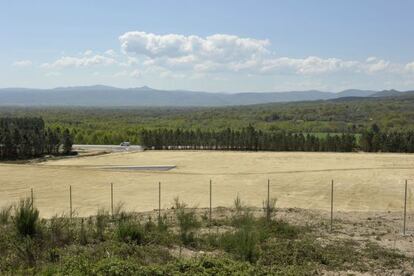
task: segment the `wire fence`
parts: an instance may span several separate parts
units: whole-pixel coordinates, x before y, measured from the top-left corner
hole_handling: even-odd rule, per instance
[[[31,188],[28,193],[34,205],[42,211],[51,214],[54,210],[57,215],[65,213],[71,218],[75,215],[89,215],[96,214],[97,208],[104,207],[114,214],[114,205],[118,202],[124,203],[128,206],[147,206],[134,211],[156,211],[160,219],[163,211],[168,208],[168,204],[172,204],[172,198],[178,197],[185,202],[195,203],[193,207],[207,208],[210,226],[215,208],[220,206],[231,207],[235,197],[243,198],[242,190],[234,191],[233,199],[227,198],[227,204],[220,204],[224,201],[215,202],[215,197],[220,197],[221,193],[228,192],[225,185],[215,184],[211,179],[203,185],[205,189],[200,191],[199,186],[197,192],[187,191],[186,197],[182,198],[183,192],[178,190],[174,191],[174,187],[168,187],[168,183],[157,182],[152,185],[152,191],[147,191],[140,197],[136,199],[136,191],[129,191],[124,187],[112,182],[94,188],[95,193],[91,193],[86,197],[95,199],[92,204],[85,199],[86,195],[77,193],[72,185],[67,186],[67,190],[56,193],[52,196],[41,196],[44,191]],[[346,185],[331,180],[326,186],[325,192],[320,192],[324,189],[318,189],[312,198],[307,195],[302,195],[308,202],[317,201],[319,205],[326,208],[314,208],[329,212],[329,230],[333,231],[337,212],[348,212],[350,208],[343,208],[343,201],[362,207],[365,211],[390,212],[395,212],[398,220],[401,221],[401,235],[414,234],[414,217],[411,211],[413,207],[413,197],[408,180],[402,181],[401,185],[397,185],[394,194],[387,194],[383,202],[378,202],[378,206],[382,205],[387,207],[377,210],[372,210],[364,204],[363,200],[352,198],[357,191],[348,190]],[[270,179],[261,187],[257,187],[258,192],[262,195],[262,207],[258,204],[249,204],[249,206],[262,208],[269,220],[271,199],[279,197],[284,195],[278,190],[279,185],[274,185]],[[302,207],[286,204],[290,197],[289,193],[285,197],[285,205],[291,207]],[[296,188],[294,196],[302,196]],[[148,192],[152,193],[152,196],[145,196]],[[375,201],[376,195],[372,194]],[[281,207],[276,204],[276,208]],[[119,198],[116,197],[119,192]],[[137,189],[139,194],[139,186]]]

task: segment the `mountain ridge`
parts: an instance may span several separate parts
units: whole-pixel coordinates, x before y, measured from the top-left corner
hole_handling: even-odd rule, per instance
[[[372,90],[348,89],[337,93],[324,91],[314,90],[279,92],[246,92],[232,93],[179,90],[166,90],[156,89],[146,86],[130,88],[120,88],[103,85],[95,85],[91,86],[80,86],[58,87],[50,89],[10,88],[4,88],[0,89],[0,106],[9,106],[13,105],[22,106],[45,106],[49,105],[64,106],[96,106],[100,107],[111,106],[209,106],[220,106],[245,105],[278,102],[313,101],[316,100],[328,100],[346,97],[377,97],[403,95],[404,92],[393,90],[376,91]]]

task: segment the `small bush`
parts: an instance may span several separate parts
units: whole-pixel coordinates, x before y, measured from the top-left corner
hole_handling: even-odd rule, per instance
[[[79,243],[82,245],[86,245],[88,242],[88,237],[87,230],[85,228],[84,220],[82,217],[81,222],[79,233]]]
[[[255,229],[249,225],[246,225],[237,230],[233,233],[227,233],[223,234],[219,242],[225,251],[233,254],[238,257],[238,259],[252,263],[256,262],[259,255],[258,240],[259,242],[259,234],[256,229]]]
[[[299,235],[307,233],[309,230],[305,227],[295,226],[284,221],[280,220],[276,220],[269,222],[258,221],[258,226],[262,227],[264,232],[270,236],[273,237],[285,239],[296,239],[300,236]]]
[[[369,242],[363,250],[363,254],[364,253],[371,259],[382,264],[383,266],[387,268],[394,269],[400,267],[402,262],[407,258],[402,254],[396,250],[388,249],[382,247],[375,243],[371,242]]]
[[[29,267],[31,267],[35,266],[36,262],[36,258],[39,254],[39,249],[34,239],[33,239],[29,236],[24,236],[21,240],[16,242],[15,245],[16,252],[19,259]]]
[[[9,206],[3,207],[0,211],[0,225],[4,225],[8,224],[8,223],[10,219],[12,208],[13,206],[11,205]]]
[[[194,210],[186,210],[187,205],[183,202],[179,202],[179,198],[175,198],[175,204],[174,204],[176,216],[179,228],[181,242],[185,245],[191,245],[195,246],[195,232],[201,225],[197,218]]]
[[[15,209],[14,220],[14,224],[16,228],[18,234],[23,237],[29,236],[30,237],[34,237],[38,230],[39,211],[35,208],[34,208],[30,199],[24,199],[26,200],[21,200]]]
[[[277,199],[275,198],[271,198],[269,201],[269,203],[267,199],[263,201],[263,208],[267,221],[270,221],[274,215],[274,214],[276,211],[276,205]]]
[[[130,221],[120,221],[118,225],[116,232],[117,237],[119,241],[128,242],[132,242],[138,244],[143,244],[144,238],[144,232],[142,228],[138,223]]]
[[[51,241],[53,246],[62,246],[70,243],[74,241],[75,238],[72,230],[72,226],[69,218],[68,218],[64,216],[57,217],[59,216],[55,216],[50,219],[50,224],[48,229],[49,231]]]
[[[107,224],[109,220],[109,212],[104,209],[99,209],[96,216],[95,227],[96,228],[95,231],[96,238],[102,241],[104,240],[104,235]]]
[[[139,275],[141,270],[139,265],[131,261],[123,260],[116,258],[105,258],[101,260],[94,266],[93,270],[93,274],[98,275],[116,276],[121,275],[126,276],[131,275]]]

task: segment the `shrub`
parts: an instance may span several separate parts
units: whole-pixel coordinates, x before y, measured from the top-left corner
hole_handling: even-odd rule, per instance
[[[19,259],[23,261],[28,267],[32,267],[35,266],[36,260],[36,256],[38,256],[39,249],[38,246],[33,239],[29,236],[24,236],[21,240],[15,243],[16,252]]]
[[[67,217],[63,216],[59,217],[55,216],[50,219],[49,232],[51,241],[53,246],[62,246],[70,243],[74,241],[74,234],[72,230],[72,226],[70,221]]]
[[[117,224],[119,225],[118,226],[116,232],[117,237],[119,241],[128,242],[133,242],[137,244],[142,244],[144,240],[144,232],[142,228],[138,223],[130,221],[122,221]]]
[[[95,235],[96,233],[96,238],[102,241],[104,240],[104,235],[107,224],[109,220],[109,216],[108,212],[104,209],[99,209],[97,213],[96,218],[95,224],[96,230]]]
[[[9,223],[12,207],[12,205],[8,206],[6,206],[1,209],[0,212],[0,225],[5,225]]]
[[[79,243],[82,245],[86,245],[88,242],[88,238],[87,231],[86,231],[84,223],[84,219],[82,217],[81,222],[79,233]]]
[[[194,258],[186,260],[179,260],[163,265],[154,265],[141,268],[142,272],[137,275],[265,275],[264,271],[258,269],[246,262],[241,262],[222,257],[204,257],[202,258]]]
[[[30,199],[21,200],[15,209],[14,220],[14,224],[16,228],[18,234],[23,237],[27,236],[32,237],[36,235],[38,229],[39,211],[35,208],[34,208]]]
[[[263,222],[261,219],[257,224],[257,226],[262,228],[262,233],[263,231],[266,235],[278,238],[289,239],[294,239],[298,238],[300,234],[303,234],[308,232],[309,230],[305,227],[295,226],[281,220],[276,220],[268,222]]]
[[[252,263],[256,262],[259,254],[258,242],[259,240],[259,232],[250,225],[246,225],[232,233],[224,233],[220,239],[220,243],[224,250],[235,255],[238,259]]]
[[[140,269],[141,271],[140,266],[135,263],[131,261],[123,260],[116,258],[104,258],[95,265],[93,269],[93,274],[97,275],[116,276],[121,275],[125,276],[132,275],[139,275]]]
[[[384,248],[373,242],[369,242],[363,250],[363,254],[364,253],[371,259],[376,261],[380,263],[385,267],[387,268],[394,269],[400,267],[402,262],[407,259],[402,253],[396,250]]]
[[[274,215],[274,214],[276,210],[276,205],[277,199],[275,198],[271,198],[269,201],[269,203],[267,199],[263,201],[263,209],[265,213],[267,221],[270,221]]]
[[[195,245],[195,232],[201,225],[197,218],[194,210],[186,210],[187,205],[183,202],[180,202],[178,197],[174,199],[175,204],[174,205],[175,211],[180,233],[180,237],[181,241],[184,245]]]

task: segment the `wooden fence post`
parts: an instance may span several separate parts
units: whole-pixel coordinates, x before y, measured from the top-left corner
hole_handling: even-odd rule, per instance
[[[330,230],[332,233],[333,227],[333,200],[334,186],[334,182],[332,179],[331,186],[331,209],[330,224]]]
[[[210,178],[209,193],[210,194],[209,201],[209,227],[211,227],[212,223],[212,181]]]
[[[270,219],[270,179],[268,179],[267,192],[267,220],[269,223]]]
[[[405,180],[405,185],[404,202],[404,211],[403,228],[403,234],[405,237],[406,233],[406,213],[407,197],[407,190],[408,182],[409,181]]]
[[[160,224],[161,220],[161,182],[159,182],[159,197],[158,212],[159,210],[158,214],[158,219]]]
[[[34,195],[33,188],[31,188],[31,200],[30,205],[31,203],[31,208],[35,207],[34,206]]]
[[[113,219],[114,216],[113,201],[113,184],[111,181],[110,185],[111,183],[111,213]]]
[[[69,188],[69,192],[70,208],[70,218],[71,220],[73,215],[72,202],[72,188],[70,184]]]

